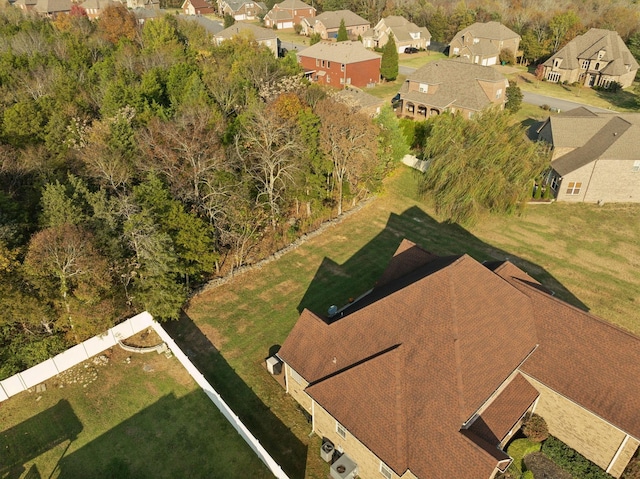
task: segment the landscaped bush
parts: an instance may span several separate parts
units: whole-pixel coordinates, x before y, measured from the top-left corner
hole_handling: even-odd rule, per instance
[[[540,416],[534,413],[532,414],[528,414],[523,424],[522,430],[525,435],[529,439],[534,442],[541,442],[545,440],[549,435],[548,428],[545,420]]]
[[[599,467],[571,448],[555,437],[549,436],[542,446],[542,452],[559,466],[564,469],[576,478],[585,479],[609,479],[613,478]]]
[[[541,445],[539,442],[535,442],[525,438],[517,439],[511,442],[507,449],[507,454],[514,460],[508,470],[512,477],[524,479],[527,477],[522,474],[527,472],[523,460],[525,456],[533,452],[540,451]]]
[[[636,454],[631,460],[625,469],[620,479],[640,479],[640,457],[638,457],[638,451]]]

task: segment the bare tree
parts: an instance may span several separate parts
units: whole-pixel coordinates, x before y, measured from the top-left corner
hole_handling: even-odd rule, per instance
[[[357,191],[359,186],[366,175],[377,162],[377,154],[376,127],[367,117],[357,114],[350,114],[348,107],[342,104],[327,99],[319,102],[316,108],[316,114],[321,118],[321,146],[325,153],[333,162],[333,177],[334,185],[337,189],[338,215],[343,213],[343,187],[345,180]]]
[[[242,133],[238,134],[235,139],[236,150],[243,163],[248,174],[256,181],[258,188],[257,202],[265,201],[269,209],[272,227],[275,229],[287,186],[294,182],[294,172],[299,168],[296,159],[303,150],[300,140],[298,128],[294,121],[286,121],[271,108],[256,108],[244,126]]]

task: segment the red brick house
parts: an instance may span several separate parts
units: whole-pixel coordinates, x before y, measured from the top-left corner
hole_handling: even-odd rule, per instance
[[[364,479],[383,477],[390,479],[492,479],[511,464],[504,448],[527,412],[534,411],[545,418],[551,433],[618,478],[640,444],[640,339],[590,314],[555,298],[546,288],[508,261],[482,264],[467,255],[438,257],[404,240],[373,289],[342,309],[330,308],[327,316],[304,310],[277,355],[283,360],[287,390],[312,417],[312,431],[330,442],[343,455],[331,465],[332,478],[338,464]]]
[[[380,72],[381,56],[366,49],[360,42],[354,41],[334,42],[320,42],[305,49],[298,54],[298,60],[310,80],[317,83],[343,89],[345,85],[349,85],[362,88],[363,87],[373,86],[380,81]]]

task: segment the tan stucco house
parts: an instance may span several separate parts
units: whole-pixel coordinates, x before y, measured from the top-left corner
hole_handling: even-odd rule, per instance
[[[231,39],[237,36],[247,38],[255,41],[259,44],[267,47],[277,58],[279,49],[279,40],[276,33],[271,29],[264,28],[248,23],[237,23],[214,35],[214,40],[217,45],[220,45],[223,41]]]
[[[597,86],[608,88],[612,82],[619,82],[623,87],[629,87],[633,82],[639,65],[617,32],[608,30],[592,28],[584,34],[575,38],[547,60],[544,64],[544,77],[547,81],[554,82],[580,83],[588,87]]]
[[[459,57],[473,63],[488,66],[498,64],[500,53],[503,49],[508,49],[513,53],[514,57],[518,55],[518,50],[521,38],[519,35],[500,23],[495,21],[484,23],[475,23],[457,33],[450,43],[449,52],[449,57]]]
[[[418,119],[425,119],[445,112],[458,113],[468,118],[490,106],[494,105],[499,108],[504,108],[508,83],[506,77],[493,68],[472,64],[458,59],[435,61],[427,64],[409,75],[399,91],[400,99],[396,106],[396,110],[398,114]]]
[[[602,203],[609,202],[640,202],[640,113],[595,113],[585,108],[580,108],[549,118],[538,131],[540,139],[552,145],[553,151],[551,168],[545,181],[552,189],[557,201]]]
[[[305,3],[300,0],[285,0],[277,4],[264,16],[264,25],[268,28],[287,29],[291,29],[300,24],[303,18],[313,18],[316,14],[316,9],[312,6]]]
[[[398,53],[404,53],[406,48],[411,47],[423,50],[430,46],[431,35],[426,27],[419,27],[414,23],[400,16],[390,16],[380,20],[376,25],[365,32],[362,36],[362,41],[365,47],[370,48],[383,48],[388,41],[391,35],[393,35],[398,49]]]
[[[341,21],[344,20],[348,36],[350,40],[357,40],[358,36],[362,36],[370,27],[369,21],[349,10],[338,10],[325,12],[317,16],[310,18],[305,18],[301,20],[302,32],[303,35],[310,36],[315,33],[319,33],[322,40],[332,39],[336,39]]]
[[[640,443],[640,384],[640,339],[590,314],[557,299],[539,283],[508,261],[482,264],[467,255],[440,257],[404,240],[373,289],[342,309],[331,307],[327,316],[304,310],[278,354],[284,364],[286,389],[311,416],[311,430],[343,455],[321,456],[332,463],[331,477],[339,464],[363,479],[443,479],[458,478],[491,479],[511,463],[504,446],[519,427],[525,413],[532,411],[544,416],[551,433],[618,478]]]

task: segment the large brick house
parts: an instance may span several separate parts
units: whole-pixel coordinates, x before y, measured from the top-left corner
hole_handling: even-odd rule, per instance
[[[551,144],[553,149],[551,168],[546,179],[558,201],[602,203],[607,202],[640,202],[640,113],[595,113],[585,108],[579,108],[549,118],[538,131],[539,138]]]
[[[406,48],[412,47],[419,49],[425,49],[430,45],[431,35],[426,27],[419,27],[414,23],[400,16],[390,16],[380,20],[374,27],[366,31],[362,37],[363,44],[368,48],[381,48],[385,46],[391,36],[393,35],[399,53],[404,53]]]
[[[316,14],[316,9],[300,0],[285,0],[274,5],[272,9],[264,16],[264,23],[265,27],[270,28],[276,27],[278,29],[289,29],[300,24],[303,18],[313,18]]]
[[[584,34],[576,37],[551,57],[544,64],[544,77],[547,81],[554,82],[580,83],[588,87],[597,86],[608,88],[612,82],[619,82],[624,88],[632,85],[639,65],[617,32],[608,30],[592,28]]]
[[[488,66],[498,64],[500,52],[504,49],[510,50],[515,57],[518,53],[518,50],[521,37],[510,29],[498,22],[492,21],[485,23],[475,23],[457,33],[450,43],[449,52],[449,57],[459,57],[476,64]]]
[[[363,479],[441,479],[460,478],[489,479],[507,468],[511,461],[504,448],[527,412],[533,411],[544,417],[551,433],[618,478],[638,447],[640,435],[640,339],[559,299],[509,261],[482,264],[468,256],[438,257],[404,240],[373,289],[342,309],[330,308],[327,316],[304,310],[277,355],[283,360],[287,390],[311,416],[311,429],[343,455],[331,466],[332,478],[339,464]]]
[[[184,1],[181,7],[185,15],[200,15],[211,14],[215,13],[214,7],[205,0],[184,0]]]
[[[341,21],[344,20],[348,36],[350,40],[357,40],[358,36],[362,36],[370,27],[370,22],[350,10],[338,10],[325,12],[315,17],[302,19],[300,23],[302,27],[302,34],[309,36],[317,32],[323,40],[332,39],[336,39]]]
[[[425,119],[444,112],[458,113],[469,119],[475,114],[492,105],[503,108],[506,100],[506,90],[508,83],[506,77],[493,68],[469,63],[456,59],[431,62],[409,75],[399,91],[400,99],[396,107],[400,114],[418,119]]]
[[[329,42],[323,41],[306,48],[298,53],[298,60],[306,75],[311,81],[337,88],[343,88],[348,85],[360,88],[373,86],[379,82],[380,74],[381,56],[368,50],[359,42],[350,41],[338,42]]]

